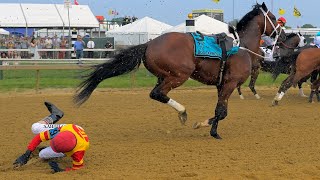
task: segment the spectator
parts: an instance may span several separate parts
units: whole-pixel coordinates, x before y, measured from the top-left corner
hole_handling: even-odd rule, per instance
[[[7,54],[5,52],[1,52],[0,57],[0,59],[8,59]]]
[[[66,39],[62,36],[61,38],[60,45],[60,49],[66,49],[67,43]],[[65,59],[65,57],[66,51],[60,51],[59,54],[59,59]]]
[[[94,49],[95,48],[95,44],[91,37],[90,38],[87,44],[87,48],[90,49]],[[88,58],[93,58],[94,52],[92,51],[88,51]]]
[[[108,40],[105,45],[105,48],[108,49],[113,49],[113,46]],[[105,58],[108,58],[110,56],[111,52],[109,51],[105,51]]]
[[[7,54],[5,52],[1,52],[0,55],[0,59],[8,59]],[[0,65],[9,65],[9,62],[5,61],[0,61]]]
[[[21,51],[17,51],[15,50],[13,53],[13,58],[18,58],[19,56],[21,60]],[[19,40],[15,42],[15,49],[18,49],[18,50],[22,49],[21,43]]]
[[[11,38],[10,36],[9,41],[8,39],[6,46],[7,44],[7,49],[9,49],[11,50],[8,50],[8,57],[11,58],[13,57],[13,50],[12,49],[14,49],[14,44],[12,36]]]
[[[36,39],[34,38],[33,37],[30,43],[29,50],[30,48],[30,55],[32,59],[40,59],[40,57],[38,51],[38,43]]]
[[[28,49],[28,39],[29,38],[26,37],[22,38],[21,45],[21,49],[25,50]],[[26,51],[22,51],[21,54],[21,58],[28,58],[28,52]]]
[[[60,47],[60,43],[61,41],[57,36],[56,34],[52,40],[53,45],[53,49],[59,49]],[[53,51],[53,59],[57,59],[58,57],[58,52],[57,51]]]
[[[53,47],[53,43],[51,37],[48,37],[45,41],[46,46],[45,44],[46,49],[51,50]],[[53,57],[53,52],[51,51],[47,51],[47,57],[48,59],[52,59]]]
[[[82,39],[83,38],[79,35],[77,35],[77,40],[74,44],[74,52],[76,55],[76,59],[80,59],[83,58],[83,51],[85,43],[84,42]]]

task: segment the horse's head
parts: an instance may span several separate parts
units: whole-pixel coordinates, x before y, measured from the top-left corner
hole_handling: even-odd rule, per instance
[[[263,29],[262,34],[266,34],[266,35],[276,39],[276,40],[283,41],[286,39],[286,36],[284,31],[281,26],[277,23],[276,17],[269,11],[265,4],[264,2],[262,5],[257,5],[261,11],[262,13],[258,14],[260,15],[260,22],[259,26],[265,27]]]
[[[307,42],[304,36],[303,36],[299,31],[297,35],[299,36],[300,40],[298,46],[298,47],[302,47],[306,45],[307,43]]]

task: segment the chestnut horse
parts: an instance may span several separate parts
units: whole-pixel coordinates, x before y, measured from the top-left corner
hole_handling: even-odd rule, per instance
[[[74,100],[79,105],[83,103],[87,100],[99,83],[105,79],[124,74],[137,69],[142,61],[147,70],[153,74],[158,78],[158,82],[150,94],[150,98],[168,105],[175,109],[178,113],[179,118],[182,124],[185,124],[187,117],[186,108],[176,101],[166,96],[171,90],[180,86],[186,81],[191,78],[207,85],[216,85],[218,90],[218,100],[215,112],[215,116],[208,121],[212,126],[210,133],[214,138],[220,139],[217,130],[219,121],[224,119],[227,115],[228,100],[234,89],[247,80],[251,70],[251,60],[255,55],[247,51],[257,52],[259,48],[259,43],[262,33],[273,36],[280,35],[280,40],[286,37],[282,31],[281,27],[277,26],[276,18],[267,8],[264,2],[262,5],[256,4],[251,12],[247,13],[237,26],[237,30],[240,38],[240,45],[248,50],[241,50],[236,54],[229,57],[226,63],[224,74],[221,84],[219,81],[220,67],[221,61],[217,59],[204,60],[203,58],[196,58],[194,55],[194,41],[192,37],[189,33],[166,33],[144,44],[138,45],[122,51],[115,55],[111,61],[95,66],[94,69],[80,85]]]
[[[261,98],[259,94],[257,92],[255,88],[255,84],[257,79],[258,78],[260,69],[266,72],[273,73],[277,65],[277,61],[287,61],[281,59],[285,59],[290,58],[295,49],[305,46],[306,42],[305,38],[299,33],[298,34],[292,33],[287,36],[287,37],[285,41],[278,42],[280,54],[280,57],[276,58],[276,60],[276,61],[268,61],[263,58],[258,58],[257,63],[253,63],[252,67],[250,83],[249,82],[249,87],[252,92],[257,99]],[[288,63],[287,62],[286,66],[282,66],[282,70],[281,73],[289,74],[290,72],[290,64]],[[303,92],[302,89],[302,83],[306,80],[302,80],[298,82],[299,90],[299,92],[301,96],[306,97]],[[241,99],[245,99],[241,91],[241,87],[240,85],[237,89],[239,95]],[[265,54],[263,53],[261,52],[261,54]]]
[[[303,78],[309,75],[313,72],[320,71],[320,49],[318,48],[308,48],[296,53],[297,58],[293,58],[291,71],[289,76],[283,81],[279,89],[277,94],[274,99],[272,103],[273,106],[276,106],[282,98],[287,90],[292,86],[296,86],[297,82]],[[317,96],[318,102],[320,102],[319,88],[320,84],[320,75],[318,78],[313,81],[311,87],[311,91],[309,99],[309,102],[312,102],[312,100],[315,93]]]

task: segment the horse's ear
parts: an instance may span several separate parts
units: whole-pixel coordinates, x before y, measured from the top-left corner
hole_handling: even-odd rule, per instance
[[[268,9],[265,3],[263,2],[261,6],[264,11],[268,11]]]
[[[301,36],[303,35],[301,34],[299,30],[298,34]]]

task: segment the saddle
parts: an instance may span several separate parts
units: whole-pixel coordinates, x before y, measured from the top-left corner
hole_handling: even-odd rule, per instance
[[[217,58],[221,60],[223,60],[227,58],[227,57],[237,53],[238,51],[238,47],[233,47],[233,38],[230,37],[225,34],[227,33],[223,33],[208,35],[206,35],[198,31],[190,34],[193,36],[195,43],[195,57],[210,58]]]
[[[220,86],[223,84],[223,76],[226,62],[229,56],[233,55],[237,53],[239,49],[239,47],[233,47],[233,38],[227,36],[226,33],[223,33],[211,35],[205,35],[198,31],[194,33],[189,33],[193,36],[195,46],[194,47],[194,53],[195,57],[198,57],[206,59],[209,58],[215,59],[219,59],[223,62],[220,64],[219,81],[217,85]]]

